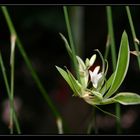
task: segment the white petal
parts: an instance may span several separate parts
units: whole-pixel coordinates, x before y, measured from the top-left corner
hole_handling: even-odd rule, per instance
[[[90,78],[93,85],[93,87],[97,88],[98,84],[99,81],[102,76],[102,73],[97,74],[99,73],[98,72],[100,68],[100,66],[97,66],[93,72],[89,70]]]
[[[98,80],[102,77],[102,73],[99,73],[98,76]]]
[[[90,62],[90,66],[92,66],[96,59],[96,54],[94,54],[90,59],[89,64]]]
[[[96,75],[97,75],[99,71],[100,67],[101,66],[98,66],[94,69],[93,74]]]

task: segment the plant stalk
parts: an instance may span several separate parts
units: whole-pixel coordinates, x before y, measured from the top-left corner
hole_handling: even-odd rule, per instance
[[[113,24],[112,13],[111,6],[108,6],[106,7],[107,15],[108,28],[110,43],[111,47],[112,61],[113,66],[112,64],[113,70],[114,72],[115,70],[117,61],[116,52],[115,47],[116,49],[115,44],[114,33],[113,28]],[[121,116],[120,107],[119,103],[116,103],[115,108],[116,112],[115,110],[117,118],[116,121],[116,126],[117,134],[120,134],[121,133],[121,129],[120,116]]]

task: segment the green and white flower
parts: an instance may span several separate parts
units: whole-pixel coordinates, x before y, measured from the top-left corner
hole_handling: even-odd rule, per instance
[[[90,59],[86,58],[85,64],[84,62],[79,56],[75,56],[77,60],[78,66],[79,77],[80,81],[77,80],[71,73],[67,68],[66,71],[61,68],[57,66],[56,67],[59,72],[69,85],[73,92],[75,96],[78,96],[83,99],[88,103],[92,105],[103,105],[115,103],[117,102],[124,105],[129,105],[140,104],[140,95],[136,94],[137,93],[126,92],[122,92],[118,93],[114,96],[113,96],[118,89],[122,83],[125,77],[128,70],[129,63],[130,57],[130,53],[128,39],[126,32],[124,32],[122,36],[121,41],[118,57],[116,68],[116,69],[109,78],[105,80],[106,73],[107,73],[108,65],[106,67],[106,72],[105,70],[105,61],[102,56],[100,52],[99,53],[103,63],[101,72],[99,72],[100,68],[100,66],[96,66],[94,70],[92,71],[91,72],[90,67],[95,64],[94,63],[96,59],[96,54],[93,54],[91,58]],[[61,36],[65,43],[70,58],[72,58],[72,53],[73,53],[65,37],[61,34]]]
[[[94,63],[96,59],[96,54],[94,54],[90,59],[90,60],[87,58],[84,64],[84,61],[78,56],[76,56],[78,63],[79,68],[80,80],[83,87],[86,88],[88,84],[89,75],[89,71],[88,70]]]

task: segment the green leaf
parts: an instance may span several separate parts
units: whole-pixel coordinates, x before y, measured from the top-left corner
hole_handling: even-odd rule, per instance
[[[140,104],[140,95],[136,94],[137,93],[125,92],[120,92],[122,93],[118,93],[117,95],[113,97],[115,101],[121,103],[119,104],[127,105],[131,105]]]
[[[112,81],[114,77],[115,73],[113,73],[105,83],[103,87],[100,91],[100,92],[102,95],[102,97],[105,93],[110,87],[112,83]]]
[[[71,59],[72,59],[72,51],[69,44],[67,40],[64,36],[63,34],[59,33],[65,44],[66,49]]]
[[[75,94],[76,95],[82,96],[81,95],[83,91],[82,92],[82,87],[80,83],[76,80],[69,70],[67,68],[67,72],[71,83],[74,90],[73,90]]]
[[[105,68],[105,61],[101,53],[98,49],[95,49],[95,51],[97,51],[101,59],[102,63],[102,71],[104,74]]]
[[[118,88],[119,88],[123,81],[126,75],[128,68],[129,64],[129,60],[130,56],[129,47],[128,38],[126,32],[124,31],[122,36],[121,41],[119,52],[117,64],[114,77],[112,81],[112,84],[109,90],[104,97],[107,98],[108,98],[113,95]]]
[[[69,78],[69,77],[68,73],[61,68],[57,66],[56,67],[57,69],[61,75],[66,81],[69,85],[74,92],[74,89],[72,84]]]
[[[95,107],[104,113],[113,117],[117,119],[119,119],[117,116],[111,113],[104,110],[103,110],[97,106],[95,105],[94,104]]]
[[[73,76],[70,72],[70,71],[67,70],[67,72],[65,71],[61,68],[57,66],[56,67],[59,72],[69,85],[72,90],[73,91],[75,96],[80,96],[82,91],[82,88],[80,84]]]

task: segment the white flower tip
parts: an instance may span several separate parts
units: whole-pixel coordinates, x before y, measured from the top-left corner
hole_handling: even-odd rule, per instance
[[[96,74],[98,74],[99,70],[100,70],[100,66],[96,66],[93,72]]]
[[[89,62],[91,67],[93,65],[96,59],[96,54],[95,54],[91,56],[93,57],[90,58],[90,61]]]

